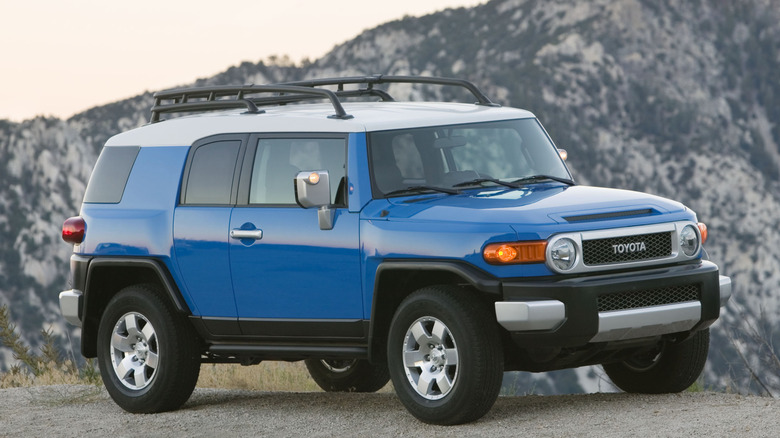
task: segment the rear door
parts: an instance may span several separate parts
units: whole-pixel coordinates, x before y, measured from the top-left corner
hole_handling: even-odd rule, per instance
[[[230,240],[230,265],[237,308],[242,334],[277,337],[364,338],[358,227],[358,213],[350,213],[347,208],[346,191],[346,176],[347,138],[343,135],[318,135],[255,135],[250,138],[242,173],[238,202],[230,218],[230,229],[234,236]],[[336,211],[333,230],[320,230],[316,209],[303,209],[296,204],[294,194],[294,178],[298,171],[329,170],[331,185],[331,198]]]
[[[195,316],[200,316],[212,332],[219,334],[239,334],[236,305],[233,295],[229,261],[229,243],[227,230],[230,223],[230,216],[236,201],[238,190],[239,164],[244,153],[247,135],[220,135],[198,141],[192,147],[185,166],[179,203],[174,213],[174,251],[185,288],[184,292]]]

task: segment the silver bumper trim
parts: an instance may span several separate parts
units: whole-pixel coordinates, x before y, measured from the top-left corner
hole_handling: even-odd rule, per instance
[[[604,342],[653,336],[685,331],[689,330],[701,320],[701,303],[696,301],[635,309],[605,312],[599,312],[599,326],[598,333],[589,342]]]
[[[517,302],[507,301],[509,302],[495,302],[495,309],[498,323],[509,331],[518,331],[551,330],[557,327],[565,321],[565,304],[556,300],[549,300],[545,301]]]
[[[72,290],[62,291],[59,295],[60,310],[67,322],[78,327],[82,327],[82,322],[80,318],[80,310],[82,306],[82,300],[83,294],[80,290],[70,289]]]
[[[732,283],[730,277],[719,275],[720,300],[720,308],[726,305],[731,297],[732,293]]]

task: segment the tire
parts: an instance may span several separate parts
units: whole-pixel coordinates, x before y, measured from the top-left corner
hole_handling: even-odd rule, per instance
[[[389,380],[389,374],[386,364],[371,364],[367,360],[355,359],[336,360],[330,359],[306,359],[305,364],[313,380],[326,392],[375,392],[385,386]]]
[[[601,365],[606,373],[616,386],[626,392],[651,394],[672,393],[680,392],[688,388],[697,380],[703,369],[707,359],[709,344],[709,329],[696,332],[690,339],[677,343],[664,342],[657,349],[634,357],[626,361]]]
[[[391,378],[398,397],[410,413],[423,422],[442,425],[462,424],[481,418],[495,403],[501,386],[504,368],[503,353],[494,315],[489,311],[489,307],[473,293],[454,286],[437,286],[420,289],[405,299],[398,308],[391,323],[388,340],[388,364]]]
[[[98,330],[97,348],[98,362],[103,382],[109,394],[120,407],[131,413],[154,413],[177,409],[188,400],[197,382],[200,368],[200,354],[197,340],[185,318],[174,310],[167,300],[163,298],[160,290],[150,285],[134,285],[121,290],[108,304],[102,316]]]

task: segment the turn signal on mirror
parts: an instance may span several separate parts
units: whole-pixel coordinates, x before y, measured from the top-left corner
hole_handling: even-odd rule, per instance
[[[545,260],[545,252],[547,241],[535,241],[533,242],[524,242],[496,243],[487,245],[483,251],[483,257],[485,261],[491,264],[509,264],[532,263],[543,263]]]

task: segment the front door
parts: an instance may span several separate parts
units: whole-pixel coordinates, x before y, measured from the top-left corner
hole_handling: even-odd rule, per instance
[[[230,220],[230,262],[234,293],[242,334],[276,337],[326,337],[349,338],[362,337],[363,304],[361,291],[358,222],[358,213],[348,213],[343,188],[346,176],[346,136],[295,137],[283,136],[257,136],[250,139],[246,159],[253,162],[243,168],[249,176],[242,176],[242,185],[249,188],[239,193],[247,198],[234,208]],[[320,230],[316,210],[300,208],[294,201],[294,178],[298,171],[327,170],[331,176],[331,197],[336,209],[334,229]]]

